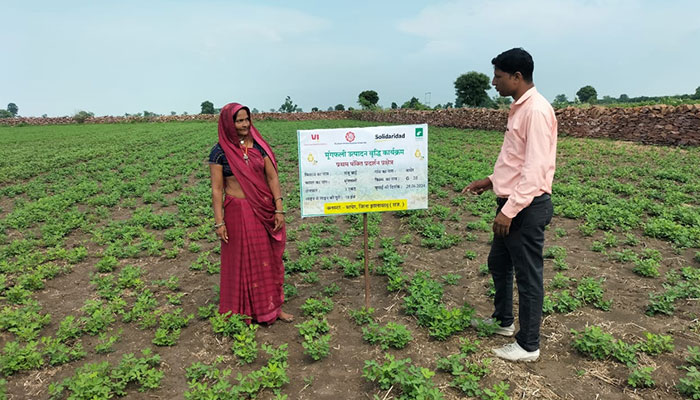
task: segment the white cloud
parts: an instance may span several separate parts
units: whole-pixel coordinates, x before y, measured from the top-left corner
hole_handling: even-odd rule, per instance
[[[151,53],[169,52],[175,49],[187,51],[200,46],[204,50],[217,48],[252,47],[278,43],[291,44],[298,40],[313,37],[331,27],[331,21],[299,11],[285,8],[217,2],[213,3],[176,3],[148,9],[136,10],[137,6],[104,6],[108,9],[61,10],[53,12],[40,13],[33,18],[26,20],[26,31],[32,33],[34,47],[52,47],[58,45],[63,47],[72,43],[74,48],[86,43],[92,49],[106,49],[125,50],[130,53],[145,48]]]
[[[0,32],[11,39],[5,48],[7,62],[0,64],[0,76],[12,76],[0,95],[8,96],[30,115],[65,113],[82,104],[97,113],[121,113],[147,109],[159,112],[192,108],[206,98],[219,104],[232,99],[249,102],[260,109],[279,105],[288,94],[304,108],[341,103],[354,106],[359,91],[372,88],[380,93],[380,103],[386,105],[430,92],[434,103],[454,100],[453,80],[460,74],[472,70],[491,73],[490,59],[502,50],[521,45],[534,55],[538,88],[550,99],[560,92],[572,96],[582,85],[593,84],[601,95],[645,95],[694,92],[697,83],[682,76],[700,68],[700,53],[694,51],[700,38],[700,1],[688,0],[660,2],[653,0],[453,0],[406,3],[399,9],[382,2],[374,4],[369,15],[363,11],[364,3],[327,2],[323,7],[297,3],[221,1],[124,0],[117,2],[68,1],[59,5],[43,0],[45,4],[12,2]]]
[[[684,1],[685,7],[674,2],[674,7],[666,7],[660,3],[656,4],[641,0],[618,0],[596,1],[572,0],[532,0],[527,2],[518,0],[457,0],[425,7],[416,17],[401,21],[397,26],[398,31],[425,38],[431,47],[433,42],[452,43],[452,47],[459,48],[461,43],[476,41],[490,41],[503,38],[537,40],[556,42],[574,38],[579,42],[588,42],[602,40],[629,42],[637,40],[646,40],[656,43],[684,35],[698,27],[700,9],[696,2]]]
[[[557,93],[568,93],[570,97],[580,87],[590,83],[599,90],[600,95],[617,95],[622,92],[631,95],[649,95],[685,93],[698,85],[674,79],[680,69],[695,70],[700,62],[700,56],[695,51],[700,24],[700,3],[696,0],[682,0],[663,2],[644,0],[507,0],[454,0],[428,5],[415,15],[396,24],[395,29],[409,38],[417,38],[417,44],[406,58],[425,64],[457,66],[454,71],[475,70],[489,74],[491,69],[490,59],[501,51],[514,47],[523,47],[533,54],[536,66],[535,73],[538,86],[550,100]]]
[[[300,36],[317,34],[331,27],[330,21],[295,10],[283,8],[251,5],[242,5],[230,6],[224,4],[203,9],[192,10],[193,14],[185,23],[185,32],[201,32],[200,36],[208,36],[216,38],[221,41],[234,41],[238,39],[259,42],[280,42],[294,40]]]

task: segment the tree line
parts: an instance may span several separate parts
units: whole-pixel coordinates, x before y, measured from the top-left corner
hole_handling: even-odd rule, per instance
[[[511,98],[499,96],[490,97],[486,91],[491,90],[490,78],[485,74],[473,71],[460,75],[454,82],[455,92],[455,103],[438,104],[432,107],[423,103],[415,96],[399,105],[395,102],[391,102],[390,109],[407,109],[422,110],[470,107],[476,107],[498,109],[504,109],[509,107],[511,103]],[[574,100],[570,101],[565,94],[558,94],[552,103],[554,107],[560,108],[572,105],[588,104],[611,105],[638,105],[663,103],[668,104],[681,104],[685,102],[695,102],[700,101],[700,87],[696,88],[695,93],[671,96],[645,96],[633,97],[623,94],[616,98],[607,95],[599,99],[596,89],[590,85],[582,86],[577,92]],[[379,94],[374,90],[365,90],[359,93],[357,103],[362,110],[384,110],[379,104]],[[290,96],[286,96],[284,103],[277,109],[272,108],[269,112],[281,112],[285,113],[302,112],[304,111],[294,103]],[[202,113],[211,114],[219,112],[207,101],[202,104]],[[342,103],[328,107],[327,111],[342,111],[346,109]],[[317,107],[313,107],[311,111],[315,112],[321,110]],[[253,113],[259,112],[257,109],[253,109]],[[352,106],[347,110],[354,110]]]
[[[391,102],[390,109],[407,109],[420,110],[443,109],[468,106],[475,107],[504,108],[510,105],[511,99],[499,96],[492,98],[485,92],[490,89],[490,79],[484,74],[476,72],[470,72],[461,76],[455,81],[456,97],[455,103],[438,104],[432,107],[421,102],[418,98],[414,96],[404,102],[400,106],[395,102]],[[376,90],[365,90],[358,94],[357,103],[362,110],[383,110],[378,104],[379,96]],[[304,111],[287,95],[282,105],[276,109],[271,107],[270,112],[292,113]],[[213,103],[207,100],[201,103],[201,114],[216,114],[221,110],[214,107]],[[341,103],[334,106],[329,106],[325,111],[343,111],[347,108]],[[319,107],[312,107],[311,112],[321,111]],[[254,108],[250,112],[257,113],[260,111]],[[347,110],[355,110],[350,105]]]
[[[460,75],[454,82],[455,92],[455,103],[449,102],[445,104],[438,104],[432,107],[423,103],[415,96],[404,102],[400,106],[395,102],[391,102],[390,109],[400,109],[429,110],[468,107],[479,107],[497,109],[508,108],[512,102],[510,98],[499,96],[490,97],[486,91],[491,90],[490,79],[486,74],[472,71]],[[585,104],[612,105],[682,104],[687,103],[694,103],[700,101],[700,86],[696,88],[694,93],[670,96],[645,96],[631,97],[626,94],[622,94],[617,98],[606,95],[599,99],[596,89],[589,84],[580,88],[576,93],[574,100],[569,100],[565,94],[558,94],[551,104],[557,108]],[[365,90],[359,93],[357,103],[362,110],[384,110],[379,104],[379,94],[374,90]],[[292,113],[304,111],[288,95],[285,99],[278,109],[270,108],[270,112]],[[0,109],[0,118],[11,118],[17,116],[19,108],[15,103],[9,103],[6,109]],[[206,100],[200,104],[202,114],[216,114],[220,113],[220,108],[215,108],[211,101]],[[85,111],[78,111],[72,117],[80,123],[93,116],[93,112]],[[162,115],[148,111],[144,111],[134,114],[125,113],[127,117],[132,116],[149,118]],[[327,107],[327,111],[343,111],[347,108],[342,104]],[[312,107],[311,112],[321,111],[318,107]],[[260,112],[256,107],[250,111],[255,114]],[[169,115],[177,115],[176,111],[171,111]],[[346,110],[355,110],[352,106]],[[181,115],[187,115],[186,111]]]
[[[622,94],[617,98],[606,95],[599,99],[596,89],[592,85],[587,85],[577,90],[574,101],[569,101],[565,94],[560,94],[556,96],[552,104],[556,107],[565,107],[570,105],[583,104],[616,105],[666,104],[681,104],[685,102],[694,102],[700,100],[700,86],[696,88],[694,94],[685,94],[669,96],[645,96],[631,97],[626,94]]]

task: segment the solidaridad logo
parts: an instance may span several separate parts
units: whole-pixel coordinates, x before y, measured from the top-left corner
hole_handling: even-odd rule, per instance
[[[349,142],[353,142],[355,139],[355,135],[352,131],[348,131],[345,136],[345,139]]]

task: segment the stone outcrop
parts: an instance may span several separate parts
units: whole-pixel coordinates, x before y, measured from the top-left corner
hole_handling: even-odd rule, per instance
[[[574,137],[606,138],[652,144],[694,146],[700,145],[700,104],[672,106],[661,105],[627,108],[615,108],[593,107],[585,109],[571,107],[557,110],[557,117],[560,127],[560,131]]]
[[[592,107],[588,108],[570,107],[556,110],[560,134],[577,137],[602,138],[639,142],[647,144],[694,146],[700,145],[700,104],[673,106],[660,105],[626,108]],[[456,109],[421,111],[411,110],[359,111],[339,111],[296,113],[262,113],[253,115],[255,120],[284,120],[353,119],[367,121],[408,124],[426,123],[431,126],[503,131],[506,125],[508,110],[503,110],[460,108]],[[85,124],[98,123],[165,122],[200,120],[205,121],[216,121],[219,115],[209,115],[199,114],[152,117],[92,117],[85,120]],[[0,124],[7,125],[28,124],[33,125],[70,124],[77,122],[71,117],[45,118],[18,118],[0,119]]]

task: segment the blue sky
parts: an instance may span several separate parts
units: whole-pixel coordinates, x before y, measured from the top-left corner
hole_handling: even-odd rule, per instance
[[[305,112],[316,106],[324,110],[339,103],[357,108],[357,95],[364,90],[377,90],[381,105],[387,107],[393,102],[400,104],[414,96],[424,102],[429,91],[431,104],[454,102],[454,81],[462,72],[477,71],[492,75],[491,57],[512,47],[524,47],[535,59],[534,83],[550,101],[560,92],[572,99],[579,88],[590,83],[600,96],[692,94],[700,84],[700,1],[694,0],[669,1],[633,0],[558,0],[358,1],[350,2],[320,1],[130,1],[0,1],[0,37],[4,38],[0,58],[0,109],[12,101],[18,105],[20,116],[69,115],[84,109],[99,115],[122,115],[146,110],[162,114],[199,112],[201,101],[210,100],[218,107],[234,100],[265,111],[280,106],[288,94]]]

